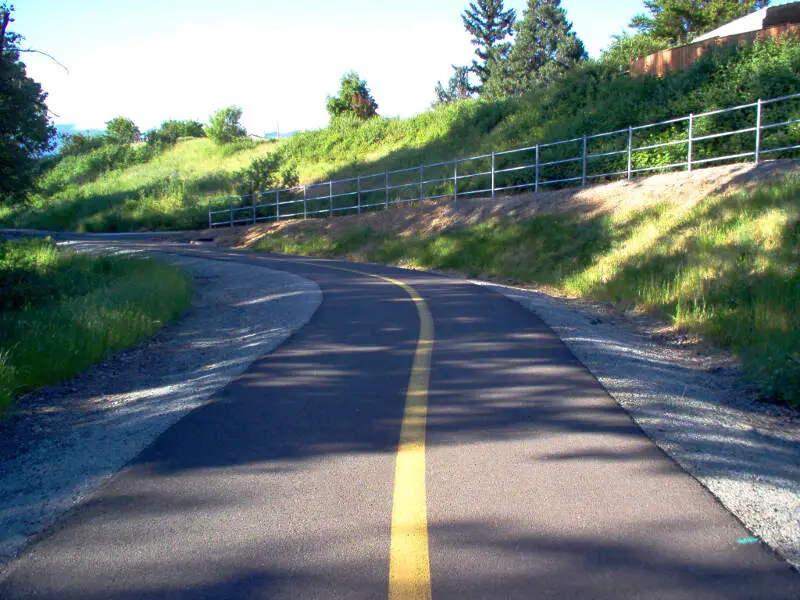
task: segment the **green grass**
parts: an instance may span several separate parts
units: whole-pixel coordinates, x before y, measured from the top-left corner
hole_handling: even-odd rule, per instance
[[[57,248],[51,241],[30,240],[0,243],[0,286],[3,290],[0,304],[0,415],[8,407],[16,396],[39,387],[68,379],[112,352],[134,344],[144,336],[151,335],[184,312],[191,298],[191,279],[179,269],[150,259],[113,257],[92,257]]]
[[[291,227],[262,238],[252,248],[315,256],[347,256],[353,259],[426,269],[448,270],[505,282],[547,284],[573,296],[606,300],[658,314],[683,330],[696,333],[740,356],[749,378],[758,385],[765,398],[800,406],[800,180],[792,179],[750,191],[712,197],[697,206],[685,208],[665,204],[634,212],[614,213],[586,219],[579,215],[544,215],[521,222],[497,220],[471,225],[431,237],[384,234],[361,226],[330,237],[306,228],[293,234]]]

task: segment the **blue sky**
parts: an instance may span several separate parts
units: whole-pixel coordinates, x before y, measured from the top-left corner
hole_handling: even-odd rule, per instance
[[[452,64],[468,64],[474,51],[460,18],[468,0],[405,0],[399,3],[376,0],[279,0],[135,0],[16,0],[15,22],[10,29],[26,37],[25,46],[48,52],[69,68],[69,73],[42,55],[24,54],[29,75],[44,86],[55,123],[74,124],[78,129],[103,128],[104,122],[120,114],[132,118],[143,131],[168,119],[194,119],[205,123],[215,110],[235,103],[243,108],[243,124],[256,135],[275,130],[278,121],[282,131],[320,127],[326,125],[325,97],[336,93],[342,73],[353,68],[366,80],[384,116],[409,116],[425,110],[431,104],[435,82],[449,78]],[[634,14],[644,11],[641,0],[594,1],[588,0],[562,0],[562,5],[592,57],[609,44],[612,35],[621,32]],[[526,0],[505,1],[506,8],[515,8],[520,18]]]

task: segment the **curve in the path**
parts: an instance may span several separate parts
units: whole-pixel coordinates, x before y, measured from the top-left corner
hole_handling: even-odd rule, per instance
[[[658,450],[541,321],[515,302],[462,281],[382,267],[205,250],[217,259],[264,264],[315,280],[325,299],[309,325],[231,384],[211,403],[176,424],[103,490],[68,516],[58,529],[20,558],[0,586],[2,598],[379,598],[388,596],[392,505],[397,449],[420,327],[416,306],[405,290],[373,275],[395,279],[416,290],[431,312],[436,332],[430,367],[425,446],[431,589],[432,598],[800,598],[800,578],[762,545],[737,543],[751,534],[703,488]]]

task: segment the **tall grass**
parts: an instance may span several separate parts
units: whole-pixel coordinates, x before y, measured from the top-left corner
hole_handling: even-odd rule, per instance
[[[664,204],[632,212],[615,212],[590,218],[579,215],[543,215],[520,222],[497,219],[430,236],[398,236],[359,226],[330,236],[305,227],[294,233],[291,227],[258,240],[253,249],[319,256],[347,256],[354,259],[427,269],[440,269],[507,282],[547,284],[574,296],[607,300],[660,315],[679,329],[699,334],[740,355],[749,378],[758,385],[765,398],[800,406],[800,180],[792,179],[747,191],[713,197],[696,206]]]
[[[65,380],[112,352],[133,344],[144,336],[153,334],[166,323],[176,318],[187,308],[191,295],[191,279],[179,269],[150,259],[111,257],[92,257],[57,248],[51,241],[32,240],[0,243],[0,286],[3,290],[0,307],[0,414],[4,411],[16,396],[41,386]]]

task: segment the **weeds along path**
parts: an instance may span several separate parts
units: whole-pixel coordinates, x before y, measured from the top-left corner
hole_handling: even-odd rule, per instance
[[[307,322],[321,301],[319,290],[312,282],[284,273],[197,258],[160,255],[191,274],[195,293],[188,313],[176,323],[167,326],[152,340],[112,356],[63,384],[46,388],[18,400],[0,425],[0,565],[7,562],[33,537],[65,511],[88,495],[136,455],[171,424],[205,402],[260,355],[266,353]],[[112,241],[73,243],[80,251],[122,251]]]

